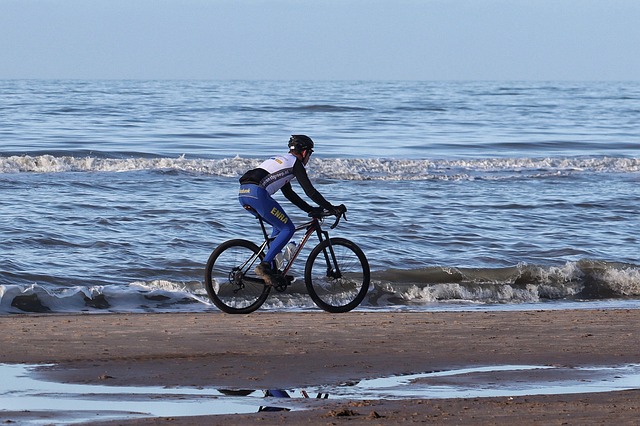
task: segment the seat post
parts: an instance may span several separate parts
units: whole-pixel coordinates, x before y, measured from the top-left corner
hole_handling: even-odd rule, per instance
[[[260,224],[264,237],[264,238],[267,242],[267,246],[271,245],[270,244],[270,239],[263,219],[254,208],[248,205],[244,205],[243,207],[248,211],[252,213],[258,220]]]

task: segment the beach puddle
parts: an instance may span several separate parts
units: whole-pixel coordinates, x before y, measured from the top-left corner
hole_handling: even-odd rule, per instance
[[[304,390],[284,390],[280,389],[262,390],[224,389],[177,387],[130,387],[57,383],[35,379],[32,373],[40,366],[0,364],[0,411],[3,421],[14,421],[21,424],[41,425],[61,422],[68,424],[83,422],[154,417],[172,417],[248,413],[304,409],[308,407],[304,402],[316,398],[336,400],[419,399],[486,397],[507,397],[546,394],[561,394],[620,391],[640,388],[640,364],[571,368],[551,366],[527,366],[511,365],[479,367],[368,379],[331,386],[311,387]]]
[[[172,417],[206,415],[253,413],[266,410],[289,410],[294,408],[287,404],[269,404],[279,393],[255,390],[223,390],[204,388],[137,386],[116,386],[69,384],[39,380],[32,377],[34,371],[43,365],[16,365],[0,364],[0,410],[2,421],[15,421],[20,424],[41,425],[61,422],[67,424],[94,421],[98,421],[152,417]],[[19,417],[13,418],[14,413],[19,413]]]
[[[421,374],[395,376],[365,380],[332,388],[324,388],[334,397],[368,399],[398,398],[405,399],[419,398],[424,399],[486,397],[538,395],[552,395],[620,391],[640,388],[640,364],[631,364],[623,366],[607,367],[602,366],[573,368],[546,366],[530,366],[512,365],[492,366],[429,372]]]

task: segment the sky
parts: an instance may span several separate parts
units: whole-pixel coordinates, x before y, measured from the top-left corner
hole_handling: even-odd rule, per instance
[[[0,0],[0,79],[33,78],[58,79],[136,79],[368,80],[640,80],[640,0]]]

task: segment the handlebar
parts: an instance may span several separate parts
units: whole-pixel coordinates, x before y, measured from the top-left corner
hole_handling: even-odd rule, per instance
[[[347,209],[345,205],[343,204],[337,207],[337,212],[324,209],[316,214],[315,212],[310,213],[309,216],[315,218],[319,219],[323,219],[329,216],[336,216],[334,223],[330,227],[331,229],[335,229],[343,217],[346,222],[347,218],[346,213]]]
[[[347,221],[346,213],[346,209],[345,207],[345,211],[341,211],[340,213],[336,215],[336,219],[334,223],[330,226],[330,229],[335,229],[338,225],[341,219],[344,218],[345,221]]]

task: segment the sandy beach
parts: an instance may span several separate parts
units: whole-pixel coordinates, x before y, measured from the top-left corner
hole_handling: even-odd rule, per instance
[[[1,318],[5,331],[0,338],[0,364],[56,364],[42,372],[43,377],[60,382],[122,386],[134,385],[224,387],[238,389],[287,389],[336,384],[393,375],[422,373],[428,371],[498,365],[527,365],[572,367],[621,365],[640,362],[639,328],[640,310],[564,310],[560,311],[396,313],[357,312],[335,315],[320,312],[298,313],[275,313],[257,312],[246,316],[217,313],[138,314],[8,315]],[[112,424],[244,424],[256,422],[267,425],[288,422],[299,424],[389,424],[411,422],[442,424],[489,424],[518,422],[522,424],[635,424],[640,416],[640,390],[576,394],[478,398],[345,401],[328,399],[314,402],[307,410],[196,417],[167,417],[116,421]],[[17,422],[38,417],[38,412],[4,411],[0,415],[3,422]]]

